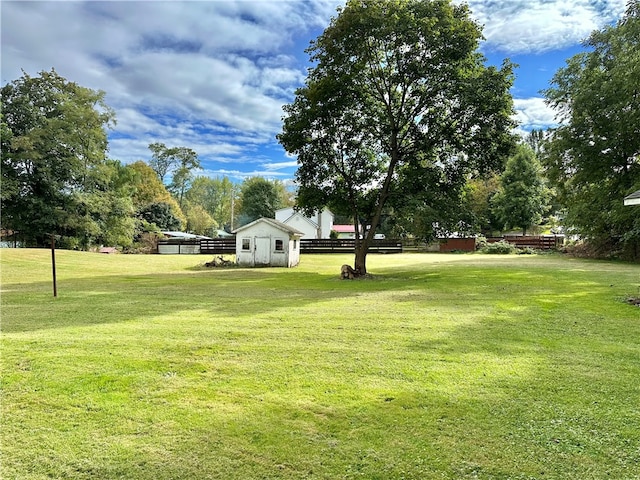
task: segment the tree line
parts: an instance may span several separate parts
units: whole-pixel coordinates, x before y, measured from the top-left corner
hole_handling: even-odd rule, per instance
[[[2,87],[1,147],[2,151],[1,227],[4,236],[16,239],[26,246],[43,246],[49,244],[51,235],[56,235],[58,245],[68,248],[86,249],[100,245],[130,248],[144,244],[145,234],[176,230],[186,230],[199,235],[217,236],[218,231],[230,231],[261,216],[273,216],[276,209],[292,204],[291,194],[282,182],[253,177],[238,184],[225,177],[212,178],[197,174],[201,167],[197,153],[189,147],[169,147],[159,142],[149,144],[149,159],[126,165],[107,156],[107,130],[115,120],[114,112],[104,103],[104,92],[91,90],[65,79],[52,69],[33,77],[27,74]]]
[[[298,157],[299,167],[296,173],[299,207],[309,212],[327,205],[354,218],[361,228],[354,261],[355,270],[366,275],[366,256],[377,229],[387,223],[428,240],[446,232],[476,231],[494,226],[518,226],[524,230],[547,209],[546,198],[567,231],[584,239],[597,254],[640,258],[640,213],[623,207],[623,197],[640,188],[640,55],[640,5],[638,0],[629,0],[625,16],[617,23],[594,32],[585,42],[586,51],[573,57],[554,75],[551,88],[544,92],[547,103],[559,111],[560,126],[544,132],[533,132],[527,142],[518,142],[513,133],[513,102],[510,93],[515,67],[506,59],[500,68],[488,66],[478,49],[482,34],[480,25],[471,18],[469,7],[446,0],[406,1],[349,0],[307,50],[312,65],[304,86],[297,90],[294,101],[285,107],[283,130],[278,139],[287,152]]]
[[[467,5],[455,5],[450,0],[404,1],[350,0],[308,49],[313,68],[292,102],[284,107],[283,128],[277,138],[286,151],[298,157],[295,195],[279,182],[256,177],[237,184],[228,179],[203,177],[197,152],[186,146],[169,146],[159,142],[149,144],[149,158],[127,165],[108,157],[107,129],[115,122],[115,114],[104,102],[104,92],[87,89],[59,76],[54,70],[32,77],[27,74],[2,87],[2,232],[17,232],[26,245],[44,245],[53,233],[69,248],[88,248],[95,245],[133,246],[147,232],[180,229],[207,235],[235,228],[261,216],[273,217],[277,208],[294,205],[307,214],[327,206],[343,221],[353,222],[358,230],[354,268],[366,274],[366,254],[376,232],[396,237],[410,236],[427,241],[452,232],[489,235],[510,228],[526,233],[542,223],[581,237],[598,254],[640,259],[640,213],[623,205],[622,198],[640,188],[640,96],[638,92],[640,73],[640,8],[638,0],[630,0],[625,16],[616,24],[595,32],[585,41],[586,51],[573,57],[555,75],[544,99],[559,112],[559,126],[545,131],[534,130],[524,139],[514,135],[512,87],[515,66],[506,59],[500,68],[487,66],[478,49],[482,34]]]

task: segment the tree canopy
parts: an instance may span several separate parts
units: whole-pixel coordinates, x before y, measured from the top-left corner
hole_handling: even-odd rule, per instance
[[[492,204],[496,218],[500,221],[502,228],[521,228],[524,236],[528,228],[542,220],[542,216],[547,210],[549,193],[544,181],[541,167],[531,147],[523,144],[518,146],[516,153],[507,162],[506,167],[500,178],[500,189],[492,200]]]
[[[194,179],[186,193],[186,199],[193,204],[200,204],[204,209],[212,218],[217,225],[232,230],[235,223],[234,217],[237,213],[234,205],[236,192],[238,187],[231,182],[228,177],[222,177],[212,178],[203,176],[199,176]]]
[[[172,172],[172,178],[168,188],[175,196],[181,208],[184,206],[183,201],[186,192],[194,178],[194,170],[202,168],[197,154],[193,149],[186,147],[168,147],[163,143],[156,142],[149,145],[152,155],[149,165],[156,173],[163,184],[167,174]]]
[[[91,90],[68,81],[53,70],[32,77],[25,73],[18,79],[2,87],[2,228],[20,232],[20,237],[29,245],[44,245],[50,233],[60,235],[73,243],[84,245],[91,239],[87,236],[99,236],[100,225],[96,220],[104,206],[96,199],[95,194],[103,190],[110,170],[101,168],[106,162],[107,140],[106,128],[114,121],[114,112],[104,103],[104,92]]]
[[[513,81],[511,65],[506,61],[500,69],[485,66],[483,56],[477,52],[481,28],[472,20],[467,5],[454,5],[448,0],[399,0],[395,1],[350,0],[307,51],[314,65],[310,70],[304,87],[297,90],[295,100],[285,107],[282,132],[277,137],[287,152],[297,156],[298,205],[309,212],[327,205],[337,214],[349,214],[364,230],[357,233],[363,237],[356,246],[355,269],[366,274],[366,254],[387,205],[399,209],[418,206],[437,210],[457,200],[469,175],[499,167],[513,146],[512,99],[508,91]]]
[[[589,50],[574,56],[553,76],[552,87],[545,92],[547,102],[559,112],[560,126],[551,132],[551,139],[545,147],[544,161],[549,176],[556,186],[560,199],[566,209],[565,223],[574,232],[587,239],[602,253],[617,252],[630,257],[640,258],[640,215],[633,209],[624,207],[622,198],[640,188],[640,80],[640,1],[630,1],[626,14],[617,24],[594,32],[585,43]]]
[[[241,187],[240,196],[240,213],[242,217],[240,223],[246,224],[261,217],[275,218],[275,212],[286,205],[283,198],[284,186],[279,182],[271,181],[261,177],[246,178]]]

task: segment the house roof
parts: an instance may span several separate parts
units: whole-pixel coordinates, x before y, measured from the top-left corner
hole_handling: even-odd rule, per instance
[[[189,239],[209,239],[212,237],[209,237],[201,235],[197,235],[184,232],[174,231],[162,231],[161,233],[166,236],[174,238]]]
[[[275,211],[277,212],[275,214],[287,211],[291,211],[295,212],[296,211],[294,207],[286,207]],[[325,212],[332,216],[333,218],[334,214],[326,207],[325,208],[316,212],[316,214],[320,214]]]
[[[640,189],[624,198],[624,205],[640,205]]]
[[[293,214],[286,219],[283,223],[288,224],[290,223],[290,221],[297,217],[305,221],[310,225],[315,228],[318,228],[318,224],[314,221],[298,212],[294,212]]]
[[[238,228],[233,231],[233,233],[237,233],[241,231],[245,230],[259,223],[266,223],[282,231],[292,235],[302,236],[304,233],[284,223],[277,220],[270,218],[262,217],[248,224]]]

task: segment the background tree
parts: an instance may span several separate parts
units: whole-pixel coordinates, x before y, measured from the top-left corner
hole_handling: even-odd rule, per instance
[[[218,224],[215,221],[204,208],[202,205],[196,204],[187,204],[186,210],[187,224],[187,231],[194,234],[214,237],[218,234],[214,231],[218,228]]]
[[[186,225],[186,218],[177,202],[171,195],[164,184],[160,181],[157,175],[149,165],[142,161],[138,161],[126,166],[133,173],[130,181],[132,188],[131,198],[133,203],[136,218],[147,223],[140,223],[137,228],[139,234],[147,230],[151,225],[144,219],[149,217],[149,214],[145,214],[153,204],[165,204],[169,206],[171,217],[177,219],[179,223],[177,225],[172,221],[166,222],[161,219],[161,224],[169,223],[174,226],[169,230],[182,230]],[[164,218],[164,213],[159,217]],[[156,207],[150,209],[154,211]]]
[[[246,178],[241,187],[240,194],[240,208],[239,213],[243,218],[239,222],[245,224],[262,217],[275,218],[275,211],[282,207],[284,203],[282,199],[282,189],[277,183],[261,177]]]
[[[194,177],[193,171],[201,168],[200,162],[195,151],[186,147],[167,147],[162,143],[153,143],[148,146],[152,153],[152,157],[149,164],[163,184],[168,173],[172,173],[172,178],[169,184],[169,190],[173,193],[181,208],[182,208],[185,194],[190,184]]]
[[[533,151],[534,155],[538,158],[540,158],[544,151],[545,135],[545,131],[538,129],[534,129],[526,136],[525,141],[528,145]]]
[[[491,203],[493,198],[498,192],[500,188],[500,175],[496,173],[483,177],[470,179],[465,186],[463,200],[464,210],[469,212],[471,228],[475,233],[480,232],[486,236],[493,236],[493,232],[497,230],[501,230],[503,226],[498,220],[492,210]]]
[[[163,202],[156,202],[148,205],[138,211],[137,215],[139,219],[149,225],[148,231],[155,231],[156,229],[160,231],[179,231],[183,226],[183,222],[174,213],[170,204]]]
[[[171,154],[171,152],[164,143],[156,142],[148,145],[148,147],[152,154],[151,160],[149,161],[149,165],[158,177],[161,183],[165,184],[165,177],[174,166],[175,162],[175,158]]]
[[[189,148],[183,147],[177,147],[173,149],[177,166],[173,174],[173,177],[169,189],[174,195],[182,209],[183,206],[185,193],[189,187],[194,177],[194,170],[201,168],[200,162],[195,151]]]
[[[95,182],[106,159],[107,141],[106,129],[114,119],[113,111],[104,103],[104,92],[91,90],[68,81],[53,70],[49,72],[42,71],[36,78],[24,73],[22,77],[2,87],[3,136],[2,143],[2,228],[20,232],[27,245],[42,245],[48,243],[48,233],[58,234],[73,244],[81,243],[89,236],[99,234],[91,220],[95,208],[102,208],[87,198],[93,191]]]
[[[136,231],[135,209],[133,203],[132,196],[134,189],[133,181],[134,173],[128,168],[116,160],[107,160],[104,165],[98,166],[95,178],[93,191],[89,197],[94,206],[92,210],[92,220],[97,226],[95,236],[86,242],[89,244],[129,247],[133,243]]]
[[[387,205],[405,213],[418,204],[439,212],[445,205],[456,205],[469,173],[501,167],[512,146],[512,100],[509,94],[512,78],[511,66],[506,62],[501,69],[484,66],[484,59],[477,51],[482,29],[471,19],[467,5],[454,5],[448,0],[423,1],[415,0],[382,1],[374,0],[351,0],[307,51],[315,66],[310,70],[304,87],[297,90],[294,102],[286,106],[283,130],[278,138],[286,151],[297,156],[298,204],[309,213],[328,205],[336,214],[350,214],[360,225],[370,226],[356,246],[355,268],[365,274],[368,248]]]
[[[640,258],[640,217],[635,209],[625,208],[622,199],[630,193],[640,188],[640,92],[640,3],[636,0],[629,2],[626,14],[617,24],[594,32],[584,44],[590,50],[574,56],[567,61],[567,66],[557,71],[552,81],[552,87],[545,92],[547,102],[557,110],[561,126],[552,131],[550,141],[545,145],[544,164],[566,210],[565,224],[575,233],[586,239],[602,254],[621,254],[630,258]]]
[[[507,162],[505,170],[500,177],[500,188],[497,194],[492,198],[491,203],[495,216],[500,222],[503,230],[517,227],[522,229],[522,234],[526,235],[527,230],[530,226],[540,223],[542,216],[548,209],[548,200],[549,194],[542,175],[542,169],[532,149],[528,145],[520,144],[515,153]]]
[[[218,226],[222,226],[231,231],[232,217],[236,213],[232,207],[237,190],[237,187],[230,181],[228,177],[222,177],[212,178],[203,176],[199,176],[194,179],[186,193],[186,199],[192,204],[200,204],[212,218]]]

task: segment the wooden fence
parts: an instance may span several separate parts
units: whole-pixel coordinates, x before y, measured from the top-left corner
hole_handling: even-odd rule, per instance
[[[303,239],[300,241],[301,253],[354,253],[355,249],[355,239]],[[403,249],[402,242],[398,240],[374,240],[369,249],[369,253],[402,253]]]
[[[300,252],[321,254],[326,253],[353,253],[355,250],[355,240],[351,239],[300,239]],[[236,248],[236,242],[235,237],[224,237],[226,238],[204,239],[199,240],[201,254],[235,254]],[[370,253],[400,253],[403,251],[402,242],[398,240],[374,240],[369,250]],[[158,246],[168,241],[160,240]]]
[[[200,239],[200,254],[215,254],[219,255],[224,254],[235,254],[236,250],[236,237],[220,237],[222,238],[208,239]]]
[[[223,238],[192,240],[170,239],[158,240],[158,252],[163,253],[195,253],[221,255],[227,254],[231,255],[236,253],[236,242],[235,237],[221,237]],[[538,250],[552,250],[561,247],[564,243],[564,235],[543,235],[541,236],[511,236],[486,238],[488,243],[493,243],[503,240],[513,244],[520,248],[528,247]],[[355,249],[355,239],[301,239],[300,244],[301,253],[312,253],[316,254],[333,253],[353,253]],[[370,253],[401,253],[405,251],[425,251],[426,247],[411,240],[388,240],[374,240],[369,250]],[[475,246],[475,239],[440,239],[440,251],[473,251]]]
[[[166,239],[158,240],[157,247],[158,254],[196,254],[200,253],[200,245],[198,239],[176,239],[172,238],[170,239]]]
[[[537,236],[515,236],[493,237],[487,238],[487,243],[495,243],[504,240],[514,245],[519,248],[525,248],[527,247],[538,250],[554,250],[560,247],[564,244],[564,235],[539,235]]]

